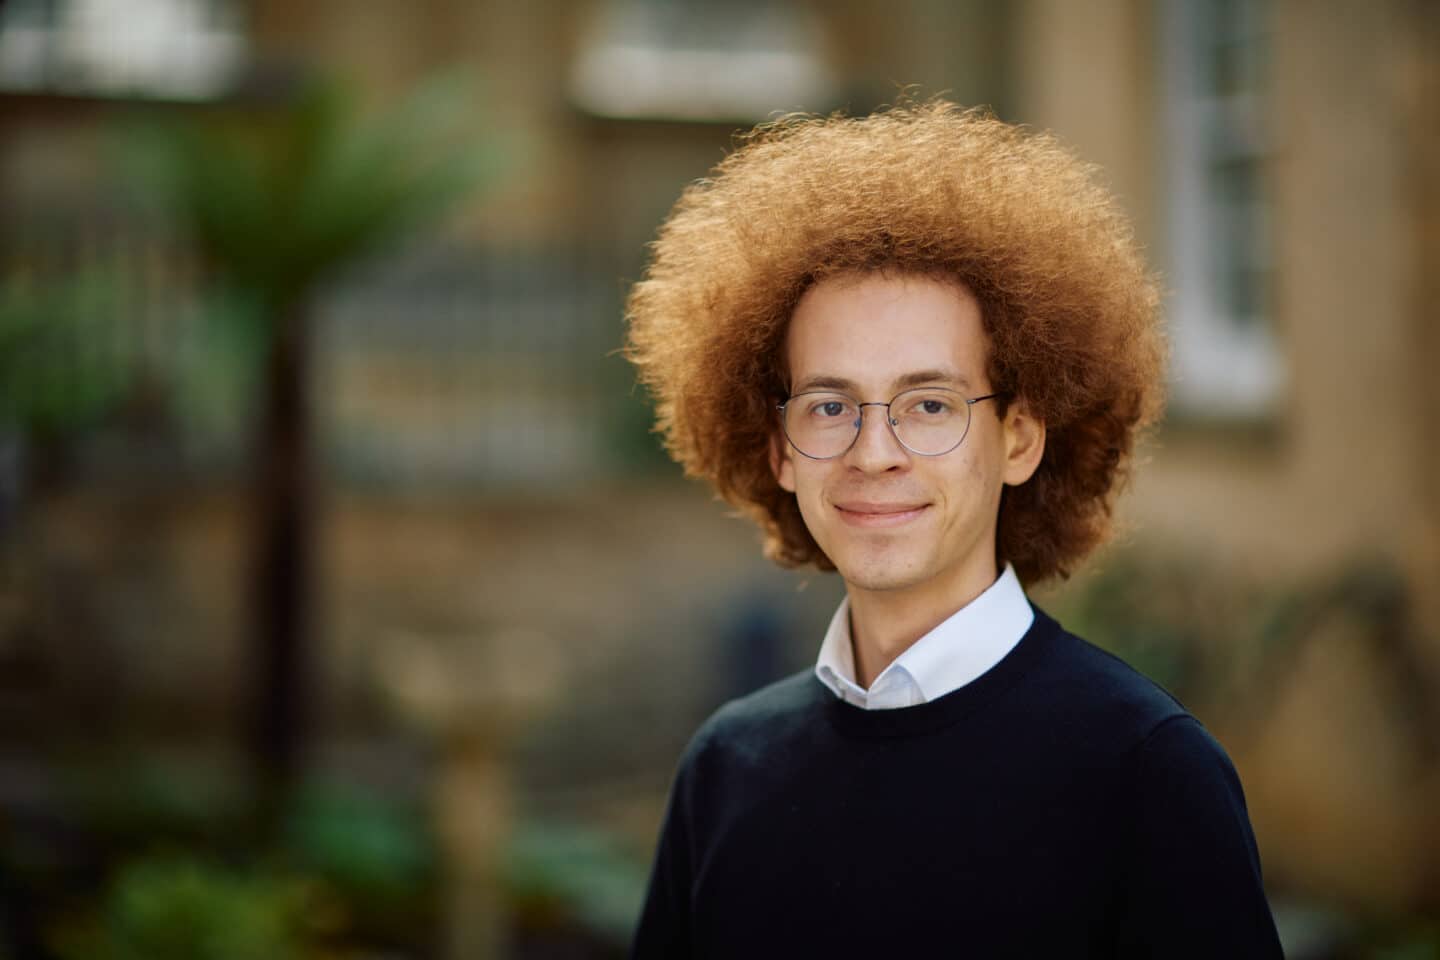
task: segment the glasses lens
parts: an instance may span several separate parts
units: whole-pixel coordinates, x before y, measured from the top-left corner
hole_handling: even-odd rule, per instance
[[[842,454],[850,447],[858,431],[860,412],[856,401],[842,394],[828,393],[807,393],[791,397],[784,410],[786,436],[800,452],[814,459],[825,459]]]
[[[909,450],[924,455],[937,455],[949,452],[963,441],[968,431],[970,406],[960,394],[943,388],[922,388],[903,392],[891,400],[890,411],[895,435]]]
[[[888,406],[895,437],[913,453],[932,456],[948,453],[962,443],[968,431],[970,407],[961,394],[942,388],[920,388],[899,393]],[[853,444],[862,423],[861,407],[854,399],[838,393],[817,392],[792,396],[784,408],[784,429],[791,444],[804,455],[816,459],[828,459],[845,453]]]

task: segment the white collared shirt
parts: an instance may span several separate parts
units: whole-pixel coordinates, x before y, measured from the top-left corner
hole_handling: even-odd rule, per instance
[[[1035,616],[1012,565],[1007,564],[1001,575],[987,590],[915,642],[881,672],[867,691],[856,683],[847,599],[842,600],[826,632],[815,668],[816,676],[839,697],[864,709],[891,709],[917,705],[943,696],[980,677],[1008,654],[1029,629]]]

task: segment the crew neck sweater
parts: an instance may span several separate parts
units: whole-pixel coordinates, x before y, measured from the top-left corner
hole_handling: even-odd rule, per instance
[[[837,698],[808,670],[721,707],[686,747],[673,785],[632,954],[633,958],[896,957],[943,955],[982,958],[1280,958],[1240,783],[1224,750],[1174,698],[1119,660],[1069,633],[1037,608],[1034,623],[1010,653],[978,679],[933,701],[900,709],[867,711]]]

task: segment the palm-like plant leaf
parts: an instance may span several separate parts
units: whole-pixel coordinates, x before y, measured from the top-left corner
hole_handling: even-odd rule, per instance
[[[263,828],[270,831],[297,775],[306,733],[305,706],[311,699],[308,660],[309,565],[312,554],[312,447],[308,393],[308,320],[319,285],[340,267],[396,238],[460,198],[479,178],[490,158],[467,133],[463,78],[452,76],[420,86],[416,94],[385,115],[367,119],[352,96],[336,85],[316,85],[287,106],[176,126],[158,137],[161,191],[236,301],[253,307],[230,315],[255,319],[263,369],[256,424],[254,508],[255,531],[254,750],[260,789],[257,811]]]
[[[479,181],[493,159],[467,131],[463,81],[453,75],[425,84],[395,109],[375,118],[364,118],[354,97],[335,84],[317,84],[281,110],[171,128],[161,139],[165,193],[205,255],[225,280],[272,304],[284,303],[311,289],[340,266],[396,238],[458,201]]]

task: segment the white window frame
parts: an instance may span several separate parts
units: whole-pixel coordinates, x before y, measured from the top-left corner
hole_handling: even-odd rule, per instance
[[[13,0],[0,5],[0,90],[106,97],[200,101],[221,98],[232,90],[245,63],[247,48],[239,0]]]
[[[1168,219],[1172,404],[1178,415],[1210,420],[1265,419],[1273,414],[1284,384],[1284,367],[1269,312],[1263,305],[1243,315],[1236,310],[1224,288],[1228,257],[1241,255],[1229,241],[1238,225],[1228,220],[1237,212],[1220,197],[1210,174],[1216,164],[1229,161],[1262,164],[1268,152],[1264,119],[1264,90],[1257,84],[1222,95],[1205,88],[1204,72],[1210,65],[1205,60],[1218,28],[1216,0],[1162,0],[1160,27]],[[1268,279],[1273,261],[1263,184],[1258,204],[1241,211],[1251,263]],[[1265,43],[1264,20],[1269,5],[1262,0],[1239,0],[1253,32],[1245,42]]]

